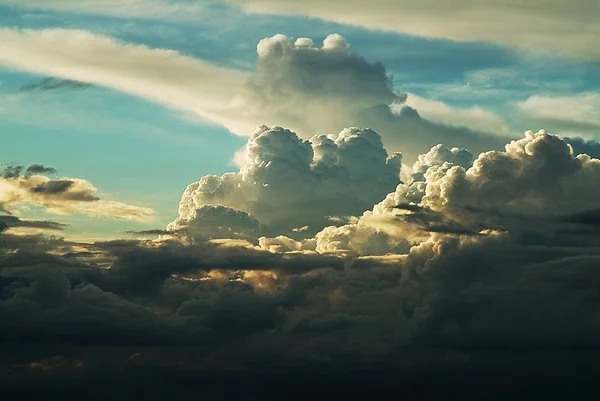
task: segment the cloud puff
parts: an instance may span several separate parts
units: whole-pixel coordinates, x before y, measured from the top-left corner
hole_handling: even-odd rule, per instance
[[[504,152],[494,151],[483,153],[473,163],[473,167],[468,169],[458,166],[452,167],[443,172],[428,172],[426,175],[428,183],[423,203],[437,209],[451,207],[499,210],[535,216],[542,216],[588,210],[594,208],[600,192],[594,182],[600,178],[600,161],[584,154],[574,155],[571,146],[563,140],[542,130],[536,133],[528,131],[523,139],[513,141],[507,145]]]
[[[239,4],[251,12],[271,14],[297,14],[375,29],[381,29],[420,36],[466,41],[488,41],[511,47],[557,52],[563,55],[598,61],[600,54],[595,45],[600,31],[595,21],[600,12],[599,4],[594,0],[533,0],[522,6],[511,0],[484,2],[473,0],[463,0],[441,3],[437,0],[429,0],[416,2],[408,0],[377,0],[367,4],[360,0],[346,0],[343,4],[316,0],[297,1],[263,0],[248,2],[241,0],[223,0],[230,3]]]
[[[90,182],[77,178],[69,178],[53,179],[36,173],[40,172],[53,173],[57,170],[39,165],[32,165],[26,171],[26,175],[21,175],[22,167],[8,166],[0,179],[0,210],[7,212],[14,212],[20,205],[27,204],[39,206],[52,213],[63,214],[76,212],[96,216],[107,216],[131,220],[147,221],[155,212],[151,209],[112,201],[102,200],[96,194],[97,190]]]
[[[205,176],[198,182],[189,185],[182,197],[179,208],[180,218],[168,226],[168,230],[185,230],[191,234],[195,227],[206,227],[206,234],[213,230],[211,220],[218,214],[224,223],[232,224],[231,232],[258,228],[257,219],[268,232],[307,236],[320,230],[329,223],[329,216],[346,216],[359,215],[400,183],[401,154],[394,154],[390,158],[384,149],[379,135],[375,131],[352,128],[346,129],[337,134],[317,135],[309,141],[302,140],[294,133],[280,127],[270,127],[259,126],[249,140],[246,149],[246,161],[238,173],[229,173],[222,176]],[[251,214],[251,216],[231,209]]]

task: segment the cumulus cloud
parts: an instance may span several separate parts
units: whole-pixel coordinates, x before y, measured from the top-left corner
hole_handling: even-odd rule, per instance
[[[101,199],[96,195],[97,190],[90,182],[77,178],[69,178],[53,179],[37,173],[55,173],[55,169],[33,164],[25,170],[25,175],[21,175],[24,166],[10,166],[5,169],[0,179],[0,210],[7,212],[15,212],[22,205],[29,205],[40,206],[49,212],[58,214],[77,213],[82,213],[94,216],[106,216],[132,220],[144,221],[150,219],[154,213],[152,209]]]
[[[429,0],[416,2],[408,0],[379,0],[368,3],[358,0],[347,1],[340,3],[311,0],[300,2],[295,1],[261,0],[249,2],[242,0],[223,0],[230,3],[241,5],[250,12],[273,14],[297,14],[380,30],[385,30],[433,38],[443,38],[461,41],[487,41],[507,46],[548,52],[553,51],[563,55],[597,61],[600,57],[600,53],[595,45],[600,33],[596,20],[600,14],[600,7],[595,0],[530,0],[526,6],[511,0],[484,2],[473,0],[447,1]]]
[[[271,233],[308,236],[328,225],[330,215],[346,216],[359,215],[400,183],[401,154],[395,154],[390,157],[384,149],[379,135],[372,130],[352,128],[344,130],[337,134],[317,135],[307,141],[300,139],[295,133],[277,126],[270,128],[264,125],[257,128],[249,140],[246,149],[246,161],[238,173],[229,173],[222,176],[205,176],[200,181],[189,185],[182,197],[179,209],[180,217],[166,228],[175,231],[185,230],[191,236],[258,234],[259,221],[266,233]],[[224,232],[219,227],[228,227]]]
[[[600,170],[600,161],[584,154],[574,155],[572,147],[563,140],[542,130],[536,133],[528,131],[523,139],[513,141],[507,145],[504,152],[494,151],[483,153],[473,163],[473,167],[467,170],[463,167],[452,167],[443,172],[427,173],[428,184],[423,203],[437,209],[449,207],[493,209],[521,213],[532,216],[575,212],[595,208],[595,202],[600,194],[593,182],[599,178]]]
[[[258,124],[286,126],[306,140],[317,133],[332,134],[348,127],[370,127],[381,134],[386,147],[391,150],[401,150],[407,160],[411,160],[431,146],[441,143],[470,148],[477,152],[501,147],[505,141],[498,136],[499,127],[491,126],[484,132],[432,122],[423,117],[412,107],[402,107],[407,95],[395,91],[383,65],[370,62],[352,51],[345,39],[336,34],[329,35],[319,46],[307,38],[294,39],[280,34],[262,40],[257,47],[258,59],[255,73],[250,74],[223,68],[167,50],[152,49],[142,46],[128,44],[85,31],[53,29],[39,31],[3,29],[0,33],[0,63],[9,67],[108,87],[148,99],[172,108],[197,115],[207,121],[221,125],[239,135],[249,135]],[[454,125],[463,123],[465,119],[450,117],[454,112],[442,107],[443,121]],[[475,108],[467,112],[491,123],[494,117]]]

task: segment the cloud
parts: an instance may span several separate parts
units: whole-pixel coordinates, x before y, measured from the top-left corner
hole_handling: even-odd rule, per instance
[[[253,217],[248,213],[220,205],[207,205],[205,204],[192,211],[189,216],[179,217],[176,221],[169,225],[167,232],[179,233],[183,233],[189,238],[204,240],[209,239],[252,239],[257,237],[260,232],[260,224],[258,220]]]
[[[57,79],[53,77],[47,77],[36,83],[32,84],[25,85],[20,88],[20,91],[30,91],[39,90],[43,91],[54,90],[64,88],[77,89],[84,88],[89,86],[89,84],[82,82],[72,80],[68,79]]]
[[[170,19],[181,20],[201,20],[205,13],[206,5],[199,1],[175,0],[121,0],[117,2],[109,0],[85,0],[84,2],[72,0],[26,0],[22,1],[8,0],[0,0],[0,5],[4,4],[36,10],[55,10],[70,13],[112,16],[126,18]]]
[[[531,216],[547,215],[580,211],[594,208],[595,201],[600,194],[593,182],[600,177],[600,162],[585,155],[574,155],[571,146],[559,138],[542,131],[535,133],[528,131],[523,139],[513,141],[507,145],[504,152],[493,151],[481,154],[474,162],[470,169],[466,170],[462,167],[453,167],[435,172],[426,173],[428,184],[423,203],[437,209],[453,206],[500,210],[520,213]]]
[[[524,5],[508,0],[483,3],[475,0],[464,0],[441,3],[437,0],[415,2],[408,0],[375,0],[367,6],[360,0],[345,1],[344,4],[308,0],[300,3],[288,0],[260,0],[249,2],[242,0],[220,0],[226,3],[241,6],[251,13],[301,15],[379,30],[384,30],[432,38],[439,38],[460,41],[483,41],[495,43],[505,46],[556,54],[588,60],[597,61],[600,57],[595,45],[600,32],[595,22],[600,10],[596,0],[533,0]],[[24,1],[2,0],[0,4],[41,9],[51,9],[76,13],[178,20],[193,20],[205,17],[207,4],[201,1],[129,0],[117,2],[102,0],[87,0],[85,4],[71,0],[28,0]]]
[[[466,127],[481,132],[494,132],[500,135],[510,136],[510,131],[503,119],[497,115],[478,106],[474,106],[469,108],[462,108],[452,107],[440,101],[426,99],[413,94],[408,94],[406,105],[418,111],[421,116],[429,121],[457,127]]]
[[[487,41],[511,47],[548,52],[555,52],[562,55],[595,61],[600,60],[600,53],[595,45],[600,33],[596,20],[600,12],[600,7],[595,0],[532,0],[525,5],[509,0],[482,2],[475,0],[461,0],[457,2],[440,2],[436,0],[429,0],[416,2],[407,0],[378,0],[367,4],[359,0],[353,0],[340,3],[309,0],[303,2],[272,0],[263,0],[248,2],[240,0],[224,0],[229,3],[240,5],[250,12],[270,14],[297,14],[380,30],[385,30],[433,38],[441,38],[462,41]]]
[[[573,149],[574,155],[586,154],[596,159],[600,159],[600,142],[593,140],[587,140],[580,138],[571,138],[567,137],[563,138],[566,142],[570,144]]]
[[[597,206],[588,208],[599,195],[595,191],[599,160],[573,153],[566,141],[542,131],[509,143],[503,151],[486,152],[476,157],[466,150],[438,145],[419,157],[405,174],[406,180],[363,215],[340,227],[326,227],[312,238],[297,240],[285,236],[261,237],[257,245],[238,237],[258,227],[250,215],[224,206],[204,206],[180,222],[182,230],[199,230],[191,242],[178,232],[153,241],[122,240],[80,245],[42,236],[19,236],[0,232],[0,310],[4,318],[0,337],[23,344],[48,342],[137,347],[126,357],[142,367],[166,360],[151,352],[138,354],[140,346],[182,346],[187,350],[209,344],[207,349],[181,363],[185,369],[241,369],[321,366],[326,370],[349,361],[362,366],[398,366],[432,373],[442,363],[450,372],[480,357],[493,366],[501,360],[493,351],[571,351],[575,345],[597,347],[600,330],[597,318],[598,253]],[[274,161],[285,160],[288,166],[306,166],[304,171],[320,171],[315,167],[340,167],[346,155],[354,160],[371,146],[382,162],[387,161],[373,131],[346,130],[344,135],[307,143],[285,129],[261,127],[250,140],[246,165],[228,180],[247,173],[253,183],[263,177],[295,179],[298,170],[279,169]],[[219,236],[235,238],[208,239],[206,225],[216,225]],[[199,192],[223,196],[219,186],[210,186]],[[261,169],[270,163],[278,174],[271,177]],[[371,175],[364,175],[362,185],[371,185]],[[296,214],[306,213],[304,209],[294,208]],[[353,150],[344,156],[344,145]]]
[[[34,164],[30,166],[26,169],[26,174],[56,174],[57,172],[56,168],[51,167],[47,167],[43,165],[39,164]]]
[[[62,230],[67,226],[58,222],[50,221],[23,220],[15,216],[0,216],[0,228],[4,227],[4,229],[16,227],[30,228],[48,230]]]
[[[392,151],[401,150],[406,160],[411,161],[428,148],[439,143],[446,143],[455,146],[468,147],[477,152],[501,147],[504,141],[498,134],[498,120],[479,109],[468,110],[466,114],[477,115],[491,125],[484,131],[448,126],[462,124],[466,119],[460,117],[461,112],[416,97],[412,102],[419,102],[426,107],[428,114],[445,123],[436,123],[422,117],[418,111],[406,104],[406,94],[396,92],[383,65],[371,62],[352,52],[349,44],[340,35],[332,34],[327,37],[321,46],[315,45],[310,39],[304,38],[293,39],[284,35],[277,35],[262,40],[257,47],[258,57],[256,73],[247,79],[244,95],[239,98],[239,114],[250,116],[268,125],[280,125],[290,128],[304,138],[309,138],[316,133],[333,133],[352,126],[369,127],[381,134],[385,147]]]
[[[489,133],[435,123],[421,117],[414,108],[400,106],[407,96],[393,90],[391,80],[382,64],[371,62],[352,52],[347,41],[337,34],[329,35],[319,47],[307,38],[294,39],[280,34],[262,40],[257,47],[258,56],[256,72],[252,74],[218,67],[173,51],[154,49],[125,43],[85,31],[53,29],[39,31],[3,29],[0,33],[0,63],[9,67],[107,87],[135,95],[201,117],[206,121],[218,124],[239,135],[249,135],[258,124],[286,126],[306,140],[317,133],[336,133],[347,127],[370,127],[382,135],[384,143],[389,150],[402,150],[406,160],[411,160],[431,146],[440,143],[463,147],[469,146],[474,152],[500,148],[505,141],[497,134],[497,127],[490,127]],[[464,123],[462,118],[450,117],[455,111],[437,105],[432,108],[430,103],[422,102],[438,112],[430,113],[454,124]],[[492,124],[493,117],[488,113],[475,109],[466,112]],[[394,110],[389,107],[393,102]]]
[[[246,161],[238,173],[228,173],[222,176],[205,176],[200,181],[189,185],[182,197],[179,209],[180,217],[166,228],[170,230],[183,231],[192,236],[244,236],[253,233],[257,236],[260,221],[263,232],[299,236],[312,235],[329,224],[329,217],[335,215],[346,216],[360,214],[400,183],[401,156],[396,154],[389,157],[382,144],[380,136],[375,131],[353,128],[345,129],[338,134],[316,135],[309,141],[302,140],[294,133],[280,127],[268,127],[263,125],[257,128],[246,146]]]
[[[574,136],[583,135],[589,137],[597,137],[600,133],[600,94],[596,93],[584,93],[574,96],[551,97],[536,95],[530,97],[523,101],[516,104],[517,109],[522,113],[525,121],[529,121],[552,130],[558,130],[562,135],[569,136]]]
[[[27,204],[41,207],[49,212],[58,214],[77,213],[82,213],[94,216],[106,216],[130,220],[145,221],[151,218],[154,213],[152,209],[101,199],[96,195],[97,190],[90,182],[77,178],[71,178],[51,179],[43,175],[33,174],[38,172],[53,173],[57,170],[39,165],[33,165],[25,170],[25,175],[20,175],[24,168],[23,166],[8,166],[0,179],[0,210],[7,212],[14,212],[22,205]]]

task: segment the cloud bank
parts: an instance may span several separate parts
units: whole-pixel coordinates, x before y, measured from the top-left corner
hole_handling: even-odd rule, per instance
[[[529,132],[500,151],[490,151],[475,157],[465,149],[436,146],[403,171],[404,183],[398,183],[399,158],[388,158],[377,134],[368,130],[349,129],[329,137],[317,136],[309,142],[280,127],[260,127],[249,140],[247,162],[238,174],[204,178],[185,194],[176,229],[158,232],[159,240],[122,240],[81,244],[50,236],[18,234],[0,229],[0,313],[3,317],[0,338],[16,346],[34,343],[51,350],[64,344],[84,344],[87,353],[33,363],[23,356],[26,374],[36,378],[39,365],[65,375],[74,365],[81,376],[104,374],[97,364],[106,359],[88,350],[97,345],[115,351],[125,372],[170,370],[178,374],[214,371],[265,372],[293,367],[313,372],[348,372],[354,366],[379,367],[385,371],[445,376],[449,371],[466,375],[499,372],[498,363],[530,373],[550,368],[547,359],[567,351],[572,359],[574,347],[598,348],[599,230],[596,184],[600,178],[600,160],[574,153],[569,143],[546,132]],[[358,218],[337,221],[313,235],[300,227],[301,239],[280,235],[255,236],[267,232],[260,215],[259,201],[271,208],[285,230],[316,215],[311,208],[297,204],[310,179],[330,179],[311,195],[317,200],[331,188],[338,191],[335,207],[359,207],[352,194],[373,197],[390,184],[397,187],[382,195]],[[357,179],[346,159],[369,163],[359,171],[370,172]],[[546,358],[522,358],[513,356],[541,352]],[[329,212],[316,201],[311,205],[322,215]],[[229,206],[212,204],[215,199],[238,203]],[[252,207],[252,214],[236,207]],[[21,224],[10,217],[5,224]]]

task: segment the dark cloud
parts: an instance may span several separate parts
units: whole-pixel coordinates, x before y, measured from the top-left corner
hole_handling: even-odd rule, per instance
[[[56,180],[54,181],[49,181],[41,184],[31,189],[31,191],[37,193],[54,194],[58,194],[63,193],[67,191],[71,188],[75,181],[67,180]]]
[[[47,167],[43,165],[39,164],[33,164],[26,169],[26,174],[56,174],[57,172],[56,168],[51,167]]]
[[[125,233],[140,237],[147,236],[151,236],[172,235],[176,235],[177,233],[176,231],[172,231],[161,229],[149,229],[151,230],[132,231],[128,231]]]
[[[20,91],[34,91],[38,90],[43,91],[47,91],[61,89],[80,89],[89,87],[91,84],[83,82],[73,80],[69,79],[63,79],[52,77],[47,77],[36,83],[25,85],[20,88]]]
[[[594,158],[600,158],[600,142],[593,140],[588,140],[580,138],[567,137],[563,139],[572,146],[575,155],[582,154],[586,154]],[[598,131],[600,134],[600,127],[598,127]]]
[[[19,165],[8,165],[3,169],[1,173],[3,178],[8,179],[12,179],[20,177],[23,171],[24,167],[25,166]]]
[[[4,224],[6,228],[13,227],[18,227],[33,228],[51,230],[62,230],[67,226],[64,224],[52,221],[23,220],[15,216],[0,216],[0,221]]]

